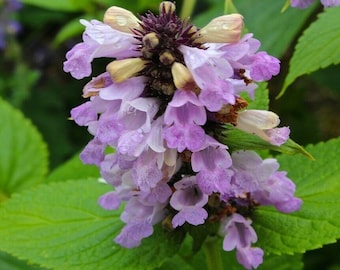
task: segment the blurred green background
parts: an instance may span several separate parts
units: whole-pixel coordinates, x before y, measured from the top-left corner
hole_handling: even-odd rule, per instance
[[[20,10],[11,16],[21,24],[21,31],[16,35],[7,35],[6,46],[0,53],[0,96],[19,109],[37,126],[49,148],[51,170],[73,156],[89,141],[90,136],[85,128],[79,127],[68,119],[70,109],[82,103],[82,88],[89,78],[78,81],[63,71],[63,63],[67,51],[80,41],[83,28],[79,23],[79,18],[89,18],[101,20],[106,8],[113,5],[124,7],[138,15],[150,10],[157,12],[160,1],[141,0],[137,1],[91,0],[65,0],[51,1],[25,0]],[[290,86],[282,98],[276,99],[288,70],[289,62],[298,38],[306,27],[311,23],[322,10],[321,5],[315,5],[304,11],[289,9],[282,13],[281,9],[285,0],[235,0],[234,3],[239,12],[244,15],[247,30],[262,42],[262,49],[279,58],[282,63],[282,72],[269,82],[270,98],[270,108],[280,116],[282,124],[291,126],[291,137],[302,146],[340,136],[340,119],[339,115],[340,95],[340,65],[332,66],[300,78]],[[181,10],[184,1],[176,1],[178,14],[185,11],[191,15],[191,20],[199,26],[203,26],[213,18],[224,13],[224,1],[216,0],[202,0],[198,1],[185,1],[186,10]],[[333,244],[319,250],[308,252],[305,257],[305,269],[340,269],[339,244]],[[103,72],[109,59],[98,59],[93,62],[93,77]],[[0,7],[7,1],[0,1]]]

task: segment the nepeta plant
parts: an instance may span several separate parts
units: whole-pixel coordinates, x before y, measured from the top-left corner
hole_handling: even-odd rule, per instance
[[[290,212],[300,209],[301,200],[294,197],[295,186],[285,173],[278,171],[279,165],[275,159],[262,159],[253,151],[236,151],[231,154],[227,146],[218,141],[223,125],[230,124],[240,129],[257,135],[274,145],[281,145],[287,141],[289,134],[288,127],[277,128],[280,121],[276,114],[262,110],[246,110],[247,103],[239,94],[244,91],[253,97],[257,82],[267,80],[279,73],[279,60],[263,52],[258,52],[261,43],[248,34],[241,38],[243,22],[241,14],[225,15],[214,19],[201,30],[176,16],[174,2],[161,2],[158,15],[148,13],[139,19],[125,9],[112,7],[104,14],[104,23],[97,21],[81,21],[86,27],[82,43],[77,44],[66,56],[67,60],[63,69],[79,79],[90,75],[92,59],[96,57],[112,57],[117,59],[107,65],[106,72],[94,78],[85,86],[83,96],[91,99],[72,110],[71,115],[78,125],[87,126],[93,137],[80,156],[84,163],[97,165],[107,183],[113,186],[115,190],[100,197],[99,204],[107,210],[118,209],[123,200],[127,202],[121,218],[126,225],[114,241],[125,247],[132,248],[140,245],[142,239],[151,235],[155,224],[162,223],[171,231],[185,224],[195,225],[219,223],[219,232],[224,238],[223,249],[229,251],[236,248],[238,261],[248,269],[258,266],[262,261],[263,251],[251,245],[257,241],[257,234],[251,226],[252,213],[261,205],[274,205],[279,211]],[[107,147],[114,149],[114,153],[105,154]]]
[[[338,214],[340,202],[339,168],[335,149],[340,145],[339,139],[303,148],[289,138],[291,129],[280,124],[279,116],[268,109],[267,81],[280,74],[280,60],[261,48],[261,43],[255,35],[245,30],[247,19],[235,11],[215,18],[201,28],[177,15],[175,2],[165,1],[160,3],[158,13],[149,11],[139,16],[126,9],[115,6],[106,9],[103,20],[79,20],[85,28],[80,42],[67,52],[63,70],[79,80],[93,75],[84,86],[82,95],[85,101],[71,110],[71,118],[77,125],[86,127],[92,137],[80,154],[81,161],[89,166],[81,165],[77,156],[47,177],[47,151],[39,134],[23,116],[0,99],[0,112],[8,117],[0,134],[0,139],[8,138],[11,130],[19,130],[23,140],[5,145],[3,162],[0,199],[4,201],[0,210],[0,238],[0,250],[48,269],[232,269],[273,269],[279,266],[302,270],[301,255],[296,255],[332,242],[340,238],[340,219]],[[317,52],[313,46],[320,29],[313,24],[299,42],[281,93],[299,76],[319,68]],[[319,23],[324,26],[329,18],[337,18],[338,8],[324,10]],[[109,62],[98,76],[92,70],[93,63],[98,58],[104,58]],[[335,53],[320,66],[340,62],[339,58]],[[306,7],[313,1],[291,1],[291,6]],[[16,156],[21,156],[14,171],[11,161]],[[338,3],[321,1],[326,8]],[[303,58],[313,54],[312,64]],[[26,128],[21,131],[16,124]],[[10,198],[12,192],[19,193]]]

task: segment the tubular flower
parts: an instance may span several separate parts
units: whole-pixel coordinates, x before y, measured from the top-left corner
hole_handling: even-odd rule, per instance
[[[247,104],[240,96],[241,91],[253,95],[258,82],[266,80],[279,73],[280,61],[264,52],[259,52],[260,42],[250,34],[241,37],[243,18],[238,14],[225,15],[215,19],[201,30],[176,16],[174,4],[166,1],[160,4],[159,16],[150,12],[138,18],[129,11],[116,7],[109,8],[104,15],[104,22],[80,20],[86,28],[83,37],[83,41],[66,54],[64,70],[79,79],[90,76],[92,59],[99,57],[112,58],[105,71],[85,85],[82,96],[88,99],[85,103],[71,110],[71,117],[78,125],[86,126],[93,137],[79,156],[85,164],[96,164],[106,182],[113,186],[114,190],[99,197],[99,204],[106,210],[117,209],[122,203],[127,202],[121,218],[126,225],[114,240],[122,246],[130,248],[140,245],[142,240],[152,234],[154,224],[163,223],[173,230],[185,229],[184,223],[194,226],[208,222],[221,222],[221,233],[225,238],[223,248],[229,250],[236,248],[239,262],[247,268],[256,267],[262,262],[263,250],[252,246],[258,239],[250,224],[253,211],[261,204],[275,206],[279,211],[290,212],[298,209],[302,201],[294,197],[295,186],[287,177],[285,172],[278,171],[278,164],[274,159],[264,160],[250,151],[233,153],[219,139],[218,132],[224,124],[231,124],[246,131],[254,133],[273,144],[280,145],[288,139],[289,130],[276,128],[280,121],[275,113],[263,111],[246,110]]]

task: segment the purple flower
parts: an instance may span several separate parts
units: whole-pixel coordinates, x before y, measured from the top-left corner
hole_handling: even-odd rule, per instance
[[[120,233],[115,239],[115,242],[126,248],[131,248],[136,247],[140,245],[142,239],[150,236],[153,232],[153,225],[145,221],[141,221],[143,222],[130,223],[125,226]]]
[[[122,180],[121,180],[124,173],[133,166],[134,159],[129,162],[129,161],[119,157],[122,156],[118,153],[113,153],[115,154],[110,154],[106,155],[104,159],[100,164],[100,173],[107,183],[110,184],[115,187],[119,186],[121,184]]]
[[[288,140],[290,132],[290,130],[288,127],[276,128],[280,122],[279,117],[274,113],[269,111],[259,110],[246,110],[239,112],[237,118],[236,127],[241,130],[245,131],[249,133],[255,134],[266,141],[270,142],[271,144],[280,146]]]
[[[83,35],[83,43],[78,44],[70,51],[66,55],[67,60],[64,64],[64,70],[67,72],[71,72],[72,76],[78,79],[81,79],[90,75],[92,70],[90,64],[94,58],[103,57],[114,57],[118,59],[134,56],[136,55],[136,47],[134,44],[134,38],[132,34],[120,32],[101,22],[96,20],[87,21],[83,19],[79,21],[87,28]]]
[[[153,225],[163,219],[165,214],[164,206],[160,204],[152,205],[145,205],[142,201],[137,198],[133,197],[128,202],[123,213],[122,212],[121,218],[126,224],[120,233],[115,239],[115,242],[127,248],[130,248],[138,246],[141,244],[141,240],[149,236],[153,233]]]
[[[258,190],[252,193],[254,199],[263,205],[272,205],[276,207],[279,211],[283,212],[288,213],[299,210],[302,203],[301,199],[294,197],[295,189],[295,184],[286,176],[286,172],[274,172],[268,179],[261,183],[261,189]]]
[[[94,139],[90,141],[83,150],[80,155],[80,157],[83,163],[88,164],[93,164],[99,166],[100,164],[104,159],[105,155],[104,153],[105,149],[105,145],[101,143],[98,139]]]
[[[305,8],[311,5],[314,1],[315,0],[291,0],[291,5],[292,7]]]
[[[164,116],[164,123],[168,125],[175,124],[183,124],[181,125],[191,124],[204,125],[206,121],[206,112],[203,106],[200,102],[195,94],[191,91],[177,90],[174,95],[172,101],[169,103]]]
[[[232,153],[232,157],[234,174],[232,178],[232,184],[235,185],[234,190],[240,193],[235,196],[241,196],[241,193],[250,192],[253,199],[259,203],[265,205],[272,205],[282,212],[291,212],[299,210],[302,201],[294,196],[295,190],[295,184],[286,176],[286,172],[277,171],[279,164],[275,159],[268,159],[262,160],[254,151],[240,151]]]
[[[291,0],[291,6],[293,7],[297,7],[303,9],[308,7],[314,3],[316,1],[314,0]],[[340,5],[340,0],[321,0],[321,4],[325,7],[329,7],[338,6]]]
[[[164,207],[167,204],[156,202],[153,204],[149,204],[142,199],[138,197],[134,196],[128,201],[122,214],[121,213],[121,218],[126,224],[121,232],[115,239],[115,241],[125,247],[129,248],[134,247],[140,245],[142,239],[151,235],[153,231],[153,225],[159,222],[165,217],[166,211]]]
[[[138,19],[130,11],[117,7],[111,7],[105,13],[103,22],[80,20],[86,28],[83,37],[83,41],[67,53],[63,69],[77,79],[91,75],[93,58],[104,57],[112,59],[104,72],[88,82],[83,89],[83,96],[87,101],[71,110],[71,116],[78,125],[86,126],[93,137],[80,155],[84,163],[98,165],[102,177],[114,190],[99,197],[98,203],[105,209],[114,210],[125,204],[121,219],[126,224],[114,241],[128,249],[140,245],[142,240],[151,235],[155,224],[169,220],[172,228],[202,225],[207,222],[220,222],[224,239],[223,248],[228,251],[236,248],[238,261],[249,269],[262,263],[263,250],[250,246],[257,241],[256,233],[250,224],[253,210],[261,204],[275,206],[279,211],[288,212],[299,210],[301,201],[294,196],[295,186],[285,173],[278,171],[279,165],[275,159],[263,160],[252,151],[231,152],[229,148],[221,142],[221,133],[226,123],[242,130],[255,134],[274,145],[282,145],[289,137],[289,127],[278,128],[279,117],[272,112],[246,109],[248,103],[239,96],[245,91],[253,98],[258,82],[269,79],[278,74],[280,67],[279,60],[259,50],[261,43],[250,34],[241,37],[243,18],[238,14],[226,15],[214,19],[201,30],[176,16],[174,3],[166,1],[160,4],[160,15],[155,15],[150,12]]]
[[[161,170],[157,163],[157,156],[158,154],[150,150],[151,151],[146,151],[141,155],[138,158],[134,164],[132,170],[132,176],[134,180],[137,187],[142,191],[147,191],[155,187],[162,180],[163,174]]]
[[[175,183],[174,186],[176,190],[173,194],[170,200],[170,205],[175,209],[179,211],[172,219],[172,223],[174,227],[180,226],[187,222],[190,224],[195,225],[203,224],[208,215],[207,211],[203,207],[208,201],[208,195],[204,194],[199,188],[195,176],[185,177],[181,180]]]
[[[269,55],[265,52],[259,52],[253,56],[253,60],[252,67],[250,72],[250,76],[253,80],[258,81],[265,81],[271,79],[272,76],[275,75],[279,74],[280,70],[280,61],[277,59]]]
[[[92,106],[92,103],[88,101],[89,102],[86,102],[77,107],[76,107],[71,110],[71,117],[79,126],[83,126],[88,125],[93,121],[97,121],[98,115],[98,114],[94,109]]]
[[[178,152],[182,152],[186,149],[189,149],[191,151],[196,151],[201,148],[205,138],[205,134],[204,130],[200,127],[192,124],[185,125],[187,126],[181,125],[175,125],[168,127],[164,128],[164,137],[166,141],[169,148],[174,148],[178,150]]]
[[[183,54],[185,62],[187,65],[189,70],[192,74],[196,83],[200,87],[201,91],[199,98],[203,105],[206,106],[209,111],[216,111],[220,110],[223,104],[234,103],[235,101],[235,93],[232,84],[225,79],[227,79],[233,76],[233,69],[226,59],[222,59],[223,52],[208,48],[203,51],[198,48],[193,48],[181,45],[180,50]]]
[[[324,7],[328,7],[339,6],[340,4],[340,0],[321,0],[322,5],[326,6]]]
[[[263,257],[264,253],[262,249],[257,247],[248,247],[244,248],[241,248],[237,249],[237,253],[236,254],[238,262],[244,266],[247,270],[251,270],[253,268],[257,268],[263,261]]]
[[[207,136],[206,143],[203,149],[199,151],[192,154],[192,167],[194,172],[198,172],[196,176],[198,185],[205,194],[210,195],[214,192],[217,192],[223,194],[228,193],[230,189],[230,183],[231,177],[233,173],[229,168],[232,162],[229,154],[227,151],[225,146],[219,143],[210,137]]]
[[[177,90],[174,95],[172,101],[169,103],[164,115],[164,122],[168,127],[164,131],[164,137],[167,143],[170,148],[177,148],[180,153],[186,148],[192,151],[195,151],[200,148],[204,142],[205,132],[200,126],[205,124],[206,120],[206,112],[203,106],[200,102],[195,94],[191,91]]]
[[[221,221],[221,232],[224,236],[223,245],[223,250],[229,251],[235,249],[239,249],[249,247],[253,243],[257,241],[257,236],[255,230],[251,226],[251,220],[248,220],[239,214],[236,213],[231,216],[224,219],[226,220]]]
[[[229,251],[235,249],[237,250],[237,256],[238,262],[242,264],[246,269],[252,269],[252,267],[256,268],[262,263],[263,251],[259,248],[252,248],[251,244],[257,241],[257,236],[255,230],[251,226],[251,221],[236,213],[235,213],[221,221],[220,234],[224,236],[223,245],[223,250]]]

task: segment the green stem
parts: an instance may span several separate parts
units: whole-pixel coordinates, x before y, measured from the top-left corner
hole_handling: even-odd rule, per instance
[[[204,243],[203,248],[206,260],[207,268],[207,270],[223,270],[223,264],[222,262],[220,248],[221,248],[218,244],[217,238],[215,237],[210,237],[208,236]]]
[[[191,16],[193,12],[194,8],[196,4],[196,0],[184,0],[183,3],[181,10],[180,18],[183,19],[185,19]]]
[[[225,0],[224,9],[224,14],[227,14],[238,13],[238,10],[237,9],[233,3],[233,1],[231,0]]]

